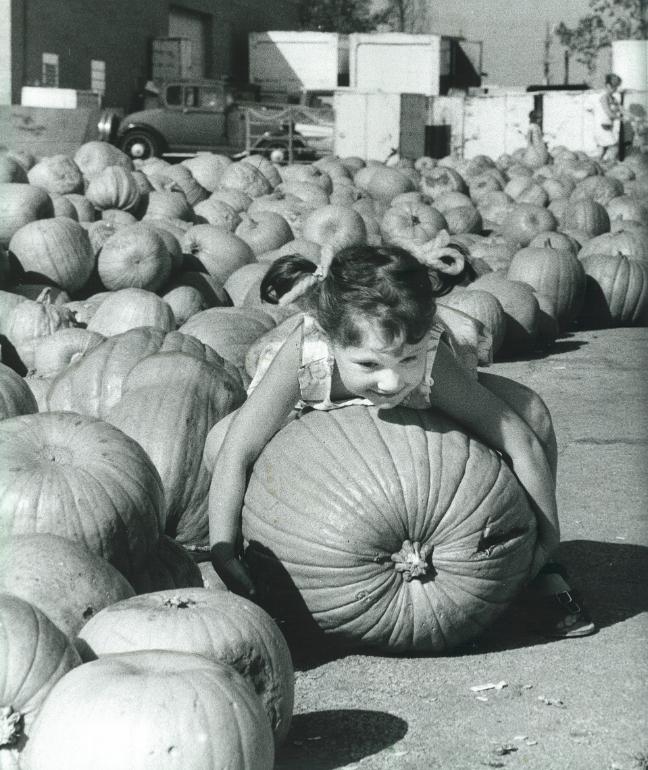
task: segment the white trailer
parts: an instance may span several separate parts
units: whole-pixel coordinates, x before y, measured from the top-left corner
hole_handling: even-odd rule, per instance
[[[276,94],[299,95],[306,91],[333,91],[341,85],[348,85],[349,59],[349,42],[347,36],[338,33],[299,31],[266,31],[249,33],[249,78],[251,83],[259,86],[262,94]]]
[[[350,87],[362,91],[380,91],[388,93],[419,93],[427,96],[438,95],[441,91],[442,59],[442,39],[440,35],[424,34],[390,33],[354,33],[349,36],[349,69]],[[443,45],[443,66],[448,67],[447,46]]]

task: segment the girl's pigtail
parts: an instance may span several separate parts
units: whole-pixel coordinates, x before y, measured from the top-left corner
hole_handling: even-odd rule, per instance
[[[260,299],[271,304],[285,304],[293,302],[309,290],[318,281],[314,274],[317,267],[314,263],[298,254],[290,254],[281,257],[273,262],[263,278],[260,287]]]

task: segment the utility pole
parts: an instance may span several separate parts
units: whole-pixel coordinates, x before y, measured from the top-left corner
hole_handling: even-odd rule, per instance
[[[569,71],[570,55],[569,50],[566,49],[564,52],[564,85],[569,85]]]
[[[549,22],[546,22],[546,31],[544,43],[543,73],[543,85],[549,85],[551,81],[550,68],[550,53],[552,41],[552,37]]]

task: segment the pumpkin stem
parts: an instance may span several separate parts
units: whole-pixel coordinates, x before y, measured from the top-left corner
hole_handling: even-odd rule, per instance
[[[428,558],[431,554],[433,550],[433,544],[427,544],[421,547],[420,542],[416,541],[412,543],[410,540],[404,540],[401,550],[391,555],[391,559],[395,564],[395,570],[402,573],[403,579],[408,582],[415,578],[419,578],[427,574],[432,565],[428,563]]]
[[[22,733],[23,721],[23,715],[19,712],[14,712],[11,706],[5,706],[0,709],[0,746],[11,745],[17,742]]]

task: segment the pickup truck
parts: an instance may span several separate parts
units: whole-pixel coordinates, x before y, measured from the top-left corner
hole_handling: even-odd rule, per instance
[[[206,151],[228,154],[233,157],[241,157],[252,152],[263,154],[277,162],[313,161],[330,151],[326,139],[332,137],[333,117],[330,109],[270,102],[255,101],[252,94],[236,88],[224,80],[200,80],[172,80],[159,86],[154,105],[127,115],[120,121],[113,142],[134,159],[168,155],[187,156]],[[307,139],[298,129],[302,124],[311,138]]]

